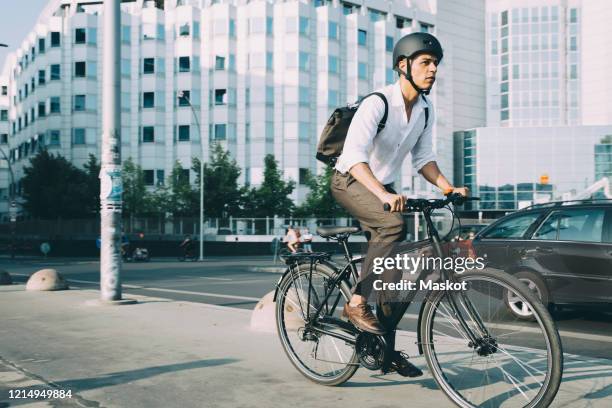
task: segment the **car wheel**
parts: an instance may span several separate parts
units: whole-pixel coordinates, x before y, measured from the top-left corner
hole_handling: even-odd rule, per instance
[[[541,301],[545,306],[549,307],[549,294],[545,283],[540,276],[532,272],[522,271],[513,275],[516,277],[526,285]],[[523,303],[517,295],[510,291],[506,291],[504,295],[506,305],[512,314],[519,319],[529,321],[534,321],[533,313],[527,305]]]

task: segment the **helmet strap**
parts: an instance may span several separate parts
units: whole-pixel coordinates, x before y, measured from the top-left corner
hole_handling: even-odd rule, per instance
[[[431,88],[419,88],[413,80],[411,74],[411,68],[412,60],[406,57],[407,61],[407,68],[408,68],[406,72],[403,72],[400,68],[399,70],[399,66],[396,67],[396,71],[400,73],[404,78],[408,80],[415,90],[420,94],[428,95],[430,91]]]

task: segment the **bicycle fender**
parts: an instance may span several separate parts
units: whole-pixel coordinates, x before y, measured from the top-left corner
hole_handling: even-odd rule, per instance
[[[285,277],[287,275],[291,272],[291,268],[287,268],[285,271],[278,280],[275,285],[275,289],[273,298],[273,302],[276,302],[279,287],[281,282]],[[337,271],[337,269],[334,264],[328,261],[321,261],[316,264],[324,266],[331,269],[333,271]],[[302,262],[304,263],[300,263],[300,265],[309,265],[309,262]]]
[[[427,300],[428,295],[426,295],[422,301],[421,304],[418,316],[416,329],[417,333],[417,343],[419,355],[423,355],[422,341],[421,336],[421,332],[420,328],[425,305]]]

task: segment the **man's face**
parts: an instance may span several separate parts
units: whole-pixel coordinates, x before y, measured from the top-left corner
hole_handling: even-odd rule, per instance
[[[428,89],[432,87],[435,81],[437,70],[438,58],[431,54],[424,53],[417,56],[412,62],[411,69],[411,73],[413,80],[418,87],[424,89]],[[405,72],[409,68],[408,59],[404,59],[399,64],[400,69]]]

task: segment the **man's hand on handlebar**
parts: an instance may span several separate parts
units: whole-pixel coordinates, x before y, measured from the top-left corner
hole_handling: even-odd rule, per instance
[[[390,212],[402,212],[406,210],[405,203],[406,199],[403,195],[388,193],[384,193],[380,198],[383,203],[384,208],[390,208]],[[384,206],[386,204],[389,206]]]
[[[446,197],[447,195],[456,193],[461,195],[465,197],[469,197],[470,195],[470,191],[468,187],[464,186],[465,187],[452,187],[452,189],[448,189],[445,193]]]

